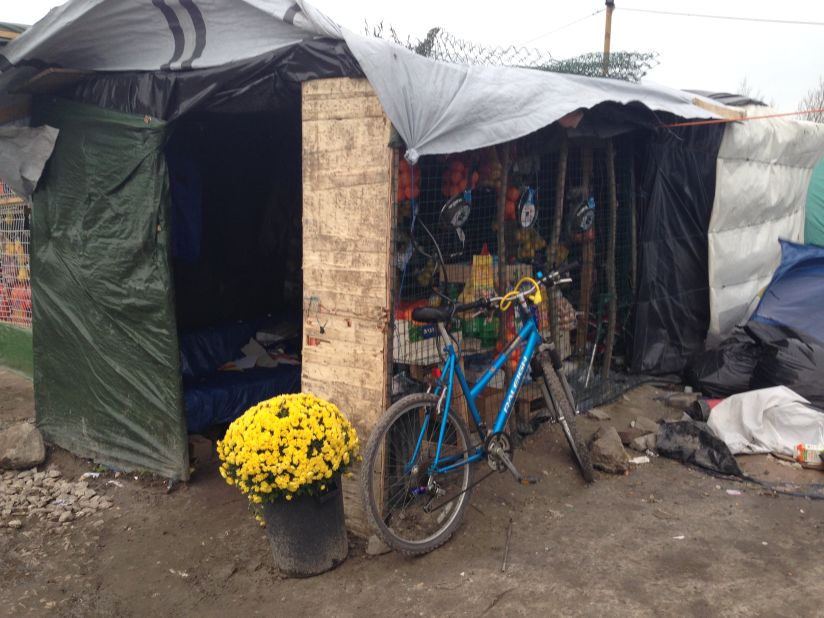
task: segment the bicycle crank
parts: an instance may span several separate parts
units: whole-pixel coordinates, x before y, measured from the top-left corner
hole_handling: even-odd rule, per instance
[[[509,471],[518,482],[524,485],[531,485],[537,483],[536,479],[522,475],[513,464],[512,459],[513,449],[511,440],[505,432],[501,432],[489,435],[485,443],[485,447],[487,454],[487,462],[491,469],[498,472]]]

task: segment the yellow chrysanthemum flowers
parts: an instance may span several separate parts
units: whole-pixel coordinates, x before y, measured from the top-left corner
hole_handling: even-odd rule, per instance
[[[249,499],[253,505],[273,501],[281,497],[291,500],[294,495],[314,495],[325,491],[331,478],[343,472],[359,455],[359,442],[355,430],[335,405],[306,393],[279,396],[262,402],[252,407],[230,425],[223,439],[216,444],[221,463],[219,472],[229,485],[237,486]]]

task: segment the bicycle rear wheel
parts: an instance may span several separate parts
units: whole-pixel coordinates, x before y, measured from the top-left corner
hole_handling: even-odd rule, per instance
[[[574,407],[568,396],[566,391],[548,356],[542,354],[540,361],[544,381],[554,403],[556,407],[557,418],[569,445],[582,476],[588,484],[594,481],[594,472],[589,453],[578,431]]]
[[[428,392],[405,396],[388,409],[373,431],[366,447],[361,475],[361,486],[365,509],[371,523],[382,540],[393,549],[408,555],[424,554],[440,546],[450,538],[460,524],[471,494],[472,468],[466,463],[447,473],[430,475],[429,469],[434,460],[441,426],[441,417],[436,414],[438,397]],[[469,434],[463,422],[453,414],[449,414],[441,449],[441,466],[446,458],[452,463],[464,462],[469,454]],[[415,457],[416,447],[420,439],[420,446]]]

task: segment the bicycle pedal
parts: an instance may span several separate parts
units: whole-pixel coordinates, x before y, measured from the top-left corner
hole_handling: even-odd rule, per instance
[[[523,485],[528,486],[537,484],[538,480],[537,478],[528,476],[526,477],[522,477],[519,479],[519,483]]]

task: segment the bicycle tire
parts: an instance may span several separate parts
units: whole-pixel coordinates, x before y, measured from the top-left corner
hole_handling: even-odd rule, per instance
[[[592,483],[594,479],[594,471],[588,449],[581,438],[577,426],[575,410],[571,403],[556,371],[547,357],[541,356],[540,363],[545,383],[556,405],[560,407],[558,418],[559,423],[566,438],[582,476],[587,483]]]
[[[388,516],[377,497],[377,480],[383,478],[385,462],[382,458],[381,448],[392,430],[403,419],[423,408],[436,409],[438,397],[430,393],[418,393],[405,396],[390,407],[384,414],[372,432],[366,446],[360,479],[362,497],[370,525],[387,545],[398,552],[411,556],[425,554],[439,547],[448,541],[460,525],[472,492],[472,467],[467,463],[448,475],[453,478],[461,475],[458,495],[453,499],[459,501],[449,509],[447,518],[434,532],[419,540],[407,538],[387,523]],[[455,448],[464,453],[469,451],[470,435],[463,421],[455,415],[450,413],[448,423],[454,428]],[[413,502],[417,499],[410,491],[411,486],[406,484],[403,499]],[[420,505],[414,516],[420,517],[429,516]],[[439,429],[439,421],[429,426]],[[393,444],[396,449],[405,445]],[[392,501],[390,496],[385,502]],[[424,457],[421,451],[419,458]]]

